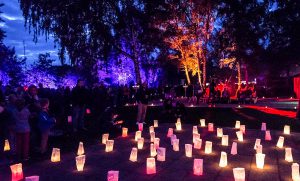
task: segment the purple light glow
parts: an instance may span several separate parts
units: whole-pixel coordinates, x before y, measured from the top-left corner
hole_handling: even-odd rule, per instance
[[[2,72],[0,69],[0,79],[2,82],[4,86],[9,84],[10,79],[8,75],[6,74],[8,73]]]
[[[36,86],[40,83],[41,83],[47,88],[57,88],[56,82],[56,78],[52,75],[48,73],[40,71],[41,70],[34,69],[30,69],[32,70],[28,70],[25,74],[24,85],[36,85]]]

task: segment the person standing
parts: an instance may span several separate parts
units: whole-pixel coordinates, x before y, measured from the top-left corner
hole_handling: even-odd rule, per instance
[[[77,132],[77,130],[86,130],[86,128],[84,126],[84,117],[85,109],[87,101],[87,89],[85,88],[85,84],[83,80],[79,79],[77,82],[77,84],[72,91],[72,99],[73,113],[72,117],[73,129],[74,132]]]
[[[138,103],[138,111],[137,120],[137,124],[140,123],[144,123],[145,125],[145,120],[147,108],[148,103],[149,99],[149,94],[146,83],[143,83],[139,88],[136,95],[136,99]]]

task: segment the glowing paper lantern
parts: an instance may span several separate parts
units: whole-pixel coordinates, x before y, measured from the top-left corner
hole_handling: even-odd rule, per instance
[[[106,142],[109,138],[109,134],[107,133],[105,134],[103,134],[102,137],[102,144],[106,144]]]
[[[138,123],[138,127],[139,131],[141,131],[142,133],[143,129],[143,123]]]
[[[201,149],[202,143],[202,139],[198,138],[196,140],[195,138],[194,147],[196,149]]]
[[[242,131],[237,131],[236,133],[238,140],[238,141],[243,142],[243,135]]]
[[[72,123],[72,116],[68,116],[68,123]]]
[[[227,165],[227,153],[222,151],[221,154],[219,165],[221,167],[226,167]]]
[[[260,145],[261,141],[261,139],[256,139],[254,147],[255,151],[256,150],[258,145]]]
[[[209,154],[212,153],[212,142],[210,141],[206,141],[205,144],[205,154]]]
[[[9,151],[10,151],[10,145],[8,140],[6,138],[4,145],[4,152]]]
[[[179,151],[179,139],[174,139],[173,142],[173,151]]]
[[[179,118],[177,118],[177,123],[180,122],[181,124],[181,119]]]
[[[176,128],[177,132],[178,131],[182,130],[181,122],[177,122],[176,124],[175,122]]]
[[[194,144],[196,139],[200,139],[200,134],[197,133],[193,133],[193,142]]]
[[[160,139],[159,138],[155,138],[154,141],[154,145],[156,149],[159,147]]]
[[[263,122],[261,126],[261,131],[266,131],[266,123]]]
[[[246,129],[245,125],[240,125],[240,131],[244,134],[246,134]]]
[[[153,158],[147,158],[147,171],[146,169],[148,175],[149,174],[155,174],[156,172],[156,166],[155,159]]]
[[[217,137],[222,137],[223,135],[223,129],[221,128],[217,128]]]
[[[283,148],[284,141],[284,137],[280,136],[277,143],[277,147],[279,148]]]
[[[200,119],[200,125],[201,127],[205,127],[206,126],[205,121],[205,119]]]
[[[30,177],[25,177],[25,181],[39,181],[39,176],[28,176]]]
[[[265,140],[269,141],[272,140],[271,133],[270,135],[270,130],[266,130],[265,133]]]
[[[289,125],[285,125],[284,128],[284,134],[289,135],[290,135],[290,126]]]
[[[292,169],[292,180],[295,181],[299,181],[300,179],[299,168],[299,164],[295,163],[293,163],[291,167]]]
[[[110,170],[112,171],[108,171],[107,176],[107,181],[118,181],[119,179],[119,171],[118,171]]]
[[[233,168],[233,173],[235,181],[245,181],[245,168]]]
[[[154,126],[155,128],[158,127],[158,120],[154,120]]]
[[[112,152],[113,151],[114,141],[115,140],[108,140],[107,139],[106,144],[105,152]]]
[[[237,142],[233,142],[232,145],[231,149],[231,153],[232,155],[236,155],[237,153]]]
[[[288,162],[293,162],[292,149],[290,148],[285,148],[285,160]]]
[[[79,142],[78,151],[77,150],[77,155],[83,155],[84,153],[84,149],[83,142]]]
[[[77,156],[76,159],[76,163],[77,171],[83,171],[83,170],[85,163],[85,155],[79,155],[81,156]]]
[[[154,142],[155,136],[155,132],[151,132],[150,135],[150,142]]]
[[[190,144],[185,144],[185,153],[186,157],[192,157],[192,145]]]
[[[129,160],[133,162],[136,162],[137,160],[137,155],[138,151],[137,148],[132,148]]]
[[[194,175],[198,175],[197,176],[203,175],[203,159],[194,159],[193,171]]]
[[[256,164],[257,168],[262,169],[263,169],[264,165],[265,154],[259,153],[257,153],[256,156]]]
[[[11,174],[12,181],[18,181],[23,179],[23,176],[22,163],[18,163],[18,164],[11,165],[10,167],[12,175]]]
[[[197,126],[193,126],[193,134],[198,134],[198,127]]]
[[[58,148],[53,148],[51,158],[51,162],[60,162],[60,149]]]
[[[263,146],[261,145],[257,145],[256,153],[262,153]]]
[[[235,124],[235,128],[238,129],[240,129],[240,121],[237,120]]]
[[[149,133],[152,134],[150,133],[154,132],[154,128],[155,127],[151,126],[149,128]]]
[[[151,143],[150,146],[150,155],[151,157],[155,157],[157,153],[156,150],[156,149],[153,143]]]
[[[159,147],[157,150],[157,160],[160,161],[165,161],[166,152],[166,148]]]
[[[138,138],[141,138],[141,133],[143,132],[139,131],[136,131],[135,136],[135,141],[138,141]]]
[[[168,130],[167,137],[171,137],[173,134],[173,128],[168,128]]]
[[[229,135],[228,137],[228,135],[224,135],[222,136],[221,145],[224,146],[228,146]]]
[[[123,127],[122,130],[122,137],[127,137],[128,135],[128,128]]]
[[[138,149],[143,149],[144,142],[144,138],[138,138],[138,143],[137,141],[138,146],[137,144]]]
[[[177,137],[176,135],[172,135],[170,139],[171,141],[171,145],[173,145],[173,141],[178,138]]]
[[[209,132],[213,132],[214,131],[214,127],[213,123],[208,123],[208,130]]]

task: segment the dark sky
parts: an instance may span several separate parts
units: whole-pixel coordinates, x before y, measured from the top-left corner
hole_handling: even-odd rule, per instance
[[[54,48],[53,38],[51,37],[46,41],[44,36],[39,36],[37,43],[33,42],[33,35],[28,33],[30,32],[24,26],[24,21],[18,0],[1,0],[0,3],[4,3],[4,5],[1,9],[2,13],[1,16],[4,21],[0,23],[0,28],[6,32],[6,36],[4,40],[5,45],[12,47],[15,47],[16,52],[19,57],[24,57],[24,52],[23,41],[25,41],[25,53],[29,64],[33,63],[37,58],[39,53],[44,53],[48,52],[51,54],[51,58],[56,60],[55,64],[59,64],[57,53],[57,48]]]

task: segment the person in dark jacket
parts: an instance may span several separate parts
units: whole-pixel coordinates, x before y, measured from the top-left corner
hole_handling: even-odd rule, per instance
[[[40,149],[40,153],[43,154],[47,151],[47,146],[50,129],[54,126],[55,122],[56,122],[54,118],[50,116],[48,112],[49,108],[49,100],[45,98],[44,99],[40,99],[40,102],[41,110],[38,115],[38,126],[41,136]]]
[[[87,129],[85,128],[84,127],[84,115],[87,99],[87,90],[84,85],[84,81],[80,79],[79,79],[76,86],[72,91],[72,99],[73,113],[72,117],[73,129],[74,132],[77,132],[78,129],[85,130]]]
[[[138,103],[138,111],[137,120],[137,124],[140,123],[145,123],[145,119],[146,115],[147,107],[149,99],[149,93],[147,89],[146,84],[144,84],[139,87],[139,88],[136,95],[136,99]]]

